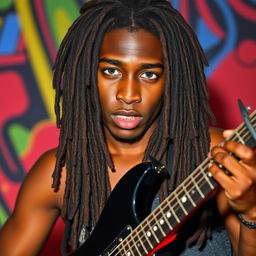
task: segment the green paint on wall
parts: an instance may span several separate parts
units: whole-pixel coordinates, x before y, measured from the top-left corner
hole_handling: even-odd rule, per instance
[[[69,15],[65,9],[63,8],[61,9],[56,10],[55,17],[55,21],[56,32],[57,30],[56,38],[58,47],[64,37],[68,29],[72,23],[72,20],[71,20]]]
[[[7,9],[12,5],[13,1],[14,0],[1,0],[0,3],[0,9],[3,10]]]
[[[5,222],[7,220],[8,216],[2,206],[0,204],[0,226],[2,226]]]
[[[52,32],[52,36],[55,42],[57,48],[58,48],[62,40],[68,29],[76,18],[79,16],[79,11],[80,7],[77,3],[76,1],[64,0],[45,0],[45,7],[47,18],[49,22],[51,31]]]
[[[11,126],[9,131],[9,135],[16,151],[17,155],[21,156],[26,149],[27,149],[29,140],[29,131],[25,128],[23,126],[16,124],[15,124]]]

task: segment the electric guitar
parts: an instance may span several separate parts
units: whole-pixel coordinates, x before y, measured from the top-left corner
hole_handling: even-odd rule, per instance
[[[162,164],[155,160],[137,165],[127,172],[115,187],[109,198],[97,224],[86,242],[71,255],[76,256],[80,255],[97,256],[133,256],[152,255],[158,250],[176,238],[176,232],[185,220],[205,201],[209,198],[212,192],[219,186],[208,171],[208,165],[211,161],[208,157],[159,205],[155,210],[151,212],[151,207],[153,200],[163,181],[166,177],[166,173]],[[256,146],[255,141],[244,122],[240,125],[226,141],[233,140],[246,145],[252,148]],[[255,131],[256,123],[256,110],[250,116],[251,124]]]

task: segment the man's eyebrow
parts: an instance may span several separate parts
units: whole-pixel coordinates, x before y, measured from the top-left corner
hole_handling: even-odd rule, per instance
[[[159,63],[143,63],[141,64],[142,68],[146,69],[159,68],[163,69],[163,67],[164,69],[163,64]],[[114,59],[102,58],[98,61],[100,62],[104,62],[114,65],[122,65],[122,62],[121,61]]]
[[[102,58],[98,61],[100,62],[104,62],[114,65],[121,65],[121,62],[120,61],[115,59]]]
[[[144,63],[143,62],[142,67],[145,69],[159,68],[163,69],[164,68],[163,64],[159,63]]]

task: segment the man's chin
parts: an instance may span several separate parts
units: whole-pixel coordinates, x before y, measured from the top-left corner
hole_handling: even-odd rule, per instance
[[[121,142],[128,143],[133,143],[138,141],[142,138],[143,134],[141,134],[134,136],[119,136],[110,132],[113,137],[117,140]]]

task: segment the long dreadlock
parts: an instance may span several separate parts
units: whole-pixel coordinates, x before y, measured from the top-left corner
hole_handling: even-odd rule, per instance
[[[110,185],[107,168],[114,168],[104,137],[101,118],[101,108],[98,94],[97,81],[98,55],[105,33],[116,28],[124,27],[132,31],[144,29],[158,36],[162,44],[164,57],[165,83],[164,103],[161,112],[161,121],[151,137],[145,153],[144,161],[151,155],[166,164],[168,144],[173,143],[173,158],[169,180],[161,190],[160,194],[162,198],[175,188],[206,156],[209,148],[208,118],[211,114],[208,104],[208,99],[203,68],[208,63],[193,31],[178,12],[165,0],[142,0],[138,1],[120,0],[96,0],[85,3],[81,9],[81,14],[73,24],[63,40],[59,50],[54,68],[54,77],[53,84],[56,91],[55,109],[57,118],[57,125],[60,129],[60,134],[56,165],[53,175],[53,189],[58,187],[62,166],[66,165],[66,185],[62,212],[62,216],[67,220],[62,249],[65,250],[68,240],[72,248],[77,248],[79,235],[82,224],[87,228],[88,234],[90,226],[95,225],[110,193]],[[198,240],[203,241],[209,232],[201,225],[193,236],[192,241]]]

